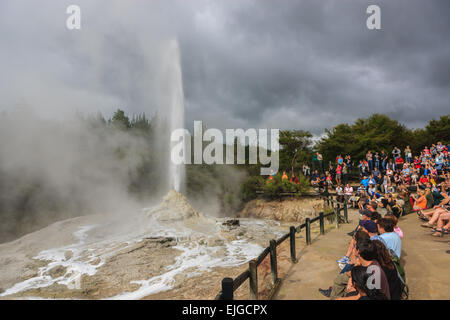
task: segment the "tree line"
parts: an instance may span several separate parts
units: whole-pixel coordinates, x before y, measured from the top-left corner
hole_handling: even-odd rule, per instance
[[[450,115],[431,120],[424,128],[409,129],[397,121],[381,114],[374,114],[368,118],[358,119],[352,124],[340,124],[330,129],[325,130],[326,135],[314,144],[311,132],[296,129],[280,131],[279,173],[274,178],[273,183],[267,184],[267,177],[260,176],[260,164],[230,165],[186,165],[186,188],[185,193],[194,205],[205,211],[214,210],[216,214],[227,216],[235,214],[248,201],[256,197],[258,190],[263,190],[266,196],[274,197],[281,192],[292,192],[301,194],[309,190],[309,181],[301,175],[302,165],[311,162],[313,153],[319,151],[323,156],[324,161],[333,161],[338,154],[350,154],[355,161],[363,158],[368,150],[380,151],[383,149],[389,153],[395,145],[401,149],[409,145],[414,153],[438,141],[450,143]],[[150,117],[144,114],[130,115],[119,109],[108,120],[99,114],[78,117],[99,136],[108,135],[116,137],[121,132],[145,142],[145,146],[138,153],[139,159],[134,168],[130,168],[128,175],[128,191],[131,196],[141,200],[163,195],[161,186],[167,175],[161,168],[168,158],[167,144],[158,147],[159,131],[165,130],[163,119],[157,114]],[[0,229],[0,242],[10,240],[19,235],[32,231],[29,226],[35,229],[63,218],[92,213],[83,210],[83,203],[73,203],[70,211],[67,207],[67,199],[57,197],[58,193],[50,189],[46,190],[40,181],[28,181],[26,176],[16,177],[0,168],[0,217],[10,222],[4,223]],[[131,149],[125,140],[112,145],[114,157],[126,166],[129,153],[137,151]],[[299,180],[299,184],[292,184],[281,179],[281,174],[284,170],[288,175],[295,174]],[[47,221],[38,219],[37,209],[46,213]],[[248,157],[248,146],[246,146],[246,156]],[[13,220],[5,218],[14,216]]]

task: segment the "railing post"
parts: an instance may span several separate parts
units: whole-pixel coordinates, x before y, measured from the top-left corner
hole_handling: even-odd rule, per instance
[[[311,244],[311,240],[310,227],[310,219],[308,218],[306,218],[305,225],[306,237],[306,241],[307,245]]]
[[[272,280],[272,284],[274,287],[278,278],[277,267],[277,263],[276,244],[276,240],[270,240],[270,254],[271,272]]]
[[[295,228],[296,227],[292,226],[290,228],[290,246],[291,260],[294,264],[295,263],[297,262],[296,255],[296,244],[295,235],[296,233]]]
[[[335,225],[337,229],[339,226],[339,221],[338,219],[339,213],[337,208],[333,208],[335,217]]]
[[[250,284],[250,299],[254,300],[258,300],[258,288],[257,269],[256,260],[254,259],[249,262],[249,270],[250,276],[249,280]]]
[[[348,207],[347,202],[345,199],[344,206],[344,217],[345,223],[348,223]]]
[[[320,219],[319,217],[320,221],[319,219],[320,223],[320,234],[323,235],[325,234],[324,229],[324,214],[325,213],[321,212],[319,214]]]
[[[221,300],[233,300],[233,279],[231,278],[223,278],[222,283],[222,289]]]

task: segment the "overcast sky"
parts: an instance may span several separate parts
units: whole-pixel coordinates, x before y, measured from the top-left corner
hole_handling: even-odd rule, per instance
[[[324,129],[343,122],[352,123],[357,117],[365,117],[375,112],[385,113],[410,127],[423,126],[428,120],[450,113],[450,1],[446,0],[319,0],[179,0],[138,1],[88,0],[42,0],[38,1],[2,0],[0,4],[0,111],[26,106],[45,116],[64,116],[76,110],[84,113],[101,111],[107,118],[119,107],[130,113],[144,112],[151,114],[164,108],[163,85],[160,64],[161,43],[170,38],[179,39],[186,111],[186,126],[191,129],[193,120],[202,120],[207,127],[228,128],[253,127],[309,130],[318,136]],[[66,7],[71,4],[80,5],[82,12],[82,30],[69,32],[66,27]],[[381,6],[381,30],[368,30],[366,26],[366,9],[371,3]]]

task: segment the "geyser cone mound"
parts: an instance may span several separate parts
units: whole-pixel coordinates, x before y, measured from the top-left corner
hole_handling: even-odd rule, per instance
[[[200,214],[192,207],[184,195],[174,190],[170,190],[168,194],[164,197],[162,203],[157,207],[150,210],[147,214],[151,217],[153,217],[160,221],[176,221],[185,220],[193,218],[199,218]]]

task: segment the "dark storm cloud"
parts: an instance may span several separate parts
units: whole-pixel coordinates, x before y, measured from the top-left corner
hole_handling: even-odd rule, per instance
[[[191,53],[183,56],[185,79],[186,92],[191,104],[202,105],[203,110],[210,108],[206,113],[218,112],[221,116],[218,120],[210,116],[214,126],[227,125],[232,127],[235,122],[255,126],[278,126],[284,128],[303,128],[319,133],[326,127],[342,122],[351,122],[357,117],[363,117],[375,112],[387,113],[409,126],[420,126],[433,117],[448,113],[450,52],[448,2],[440,1],[285,1],[276,4],[272,1],[241,1],[239,5],[232,1],[232,5],[217,12],[214,7],[210,9],[210,15],[218,15],[217,25],[212,17],[209,22],[218,28],[216,33],[205,28],[191,37],[190,28],[182,32],[182,48]],[[366,28],[366,8],[373,3],[380,5],[382,12],[382,31],[371,31]],[[199,115],[191,114],[191,119]]]
[[[21,102],[63,106],[96,112],[97,108],[107,114],[119,106],[129,111],[153,113],[162,100],[156,98],[160,92],[153,56],[157,41],[175,35],[180,42],[187,123],[190,129],[193,120],[203,120],[206,126],[219,128],[260,127],[307,129],[316,134],[341,122],[351,123],[358,117],[364,117],[376,112],[385,113],[411,127],[423,126],[429,119],[448,113],[450,90],[450,1],[386,0],[379,1],[321,0],[296,1],[290,0],[191,0],[148,1],[79,1],[83,14],[83,31],[75,35],[60,27],[65,19],[64,11],[69,2],[61,1],[56,5],[35,9],[26,2],[7,0],[0,5],[0,54],[2,69],[8,71],[13,77],[0,79],[1,107]],[[380,5],[382,30],[372,31],[366,28],[366,8],[371,4]],[[60,88],[42,95],[47,87]],[[50,4],[56,1],[42,1]]]

